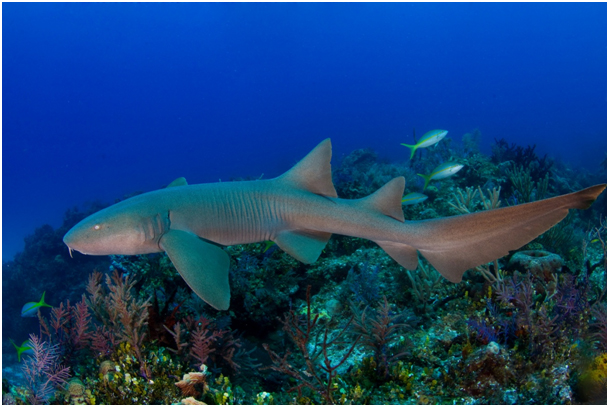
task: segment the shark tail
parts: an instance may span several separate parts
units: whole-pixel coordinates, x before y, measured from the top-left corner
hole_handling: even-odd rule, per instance
[[[402,143],[400,144],[411,149],[410,159],[412,160],[416,151],[418,147],[415,145],[410,145]]]
[[[431,175],[420,174],[416,174],[423,178],[425,182],[424,184],[423,191],[425,190],[431,180],[432,175],[430,174]]]
[[[570,209],[587,209],[606,188],[604,183],[576,192],[530,203],[446,218],[412,222],[413,234],[409,244],[416,248],[445,278],[452,282],[460,282],[465,271],[507,255],[509,251],[518,249],[546,231],[566,217]],[[407,263],[402,265],[407,268],[415,268],[414,259],[409,259]]]
[[[598,185],[573,193],[530,203],[452,217],[419,221],[405,222],[401,204],[405,181],[403,177],[397,177],[369,196],[358,201],[372,211],[378,212],[404,223],[404,238],[401,242],[374,240],[387,254],[405,268],[412,270],[418,266],[418,252],[424,257],[450,282],[459,282],[466,270],[489,262],[508,254],[510,250],[518,249],[549,229],[564,218],[571,209],[587,209],[606,188],[605,184]],[[332,183],[330,167],[331,145],[329,140],[324,140],[308,155],[278,179],[294,187],[303,189],[327,197],[336,197],[336,192]],[[282,250],[304,263],[314,262],[319,256],[330,237],[331,233],[309,230],[289,230],[279,234],[274,240]],[[418,174],[424,178],[426,187],[431,179],[431,175]]]

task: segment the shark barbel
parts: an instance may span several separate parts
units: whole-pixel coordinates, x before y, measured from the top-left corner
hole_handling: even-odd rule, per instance
[[[135,255],[165,251],[180,274],[197,295],[217,310],[229,309],[230,291],[228,278],[229,258],[221,246],[252,243],[271,239],[283,250],[301,262],[312,264],[318,257],[333,233],[372,240],[403,267],[412,270],[417,267],[419,252],[450,282],[459,282],[467,269],[495,260],[524,245],[563,219],[570,209],[587,209],[605,188],[605,184],[593,186],[581,191],[530,203],[469,214],[421,221],[405,221],[401,201],[405,185],[404,177],[396,177],[367,198],[351,200],[338,198],[331,177],[331,143],[327,138],[286,173],[274,179],[265,180],[189,185],[181,178],[171,183],[167,188],[135,196],[98,212],[82,220],[65,235],[64,240],[69,249],[92,255]]]

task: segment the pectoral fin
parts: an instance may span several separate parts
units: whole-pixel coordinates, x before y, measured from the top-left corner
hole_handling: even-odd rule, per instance
[[[230,301],[230,289],[228,280],[229,256],[219,247],[207,242],[188,232],[179,230],[171,230],[164,234],[160,241],[160,247],[165,250],[176,268],[185,281],[199,297],[216,309],[221,310],[228,309]]]

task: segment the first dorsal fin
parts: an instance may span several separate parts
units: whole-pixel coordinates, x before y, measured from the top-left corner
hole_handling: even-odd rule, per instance
[[[330,139],[325,139],[312,150],[311,152],[285,173],[278,178],[288,182],[297,188],[306,190],[319,195],[336,198],[337,194],[332,181],[331,167],[330,160],[331,162],[332,149]]]
[[[171,182],[167,187],[168,188],[188,185],[186,180],[184,177],[180,177]]]
[[[361,200],[362,204],[369,208],[380,212],[402,222],[405,222],[401,201],[405,186],[405,178],[401,176],[393,179],[372,194],[362,199]]]

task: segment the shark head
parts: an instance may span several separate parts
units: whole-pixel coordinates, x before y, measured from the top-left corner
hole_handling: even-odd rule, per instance
[[[158,245],[159,240],[162,235],[169,227],[169,212],[162,214],[152,211],[147,211],[132,198],[100,211],[82,220],[66,233],[63,240],[71,252],[75,250],[84,254],[93,255],[108,255],[112,254],[131,255],[157,252],[161,251]]]

